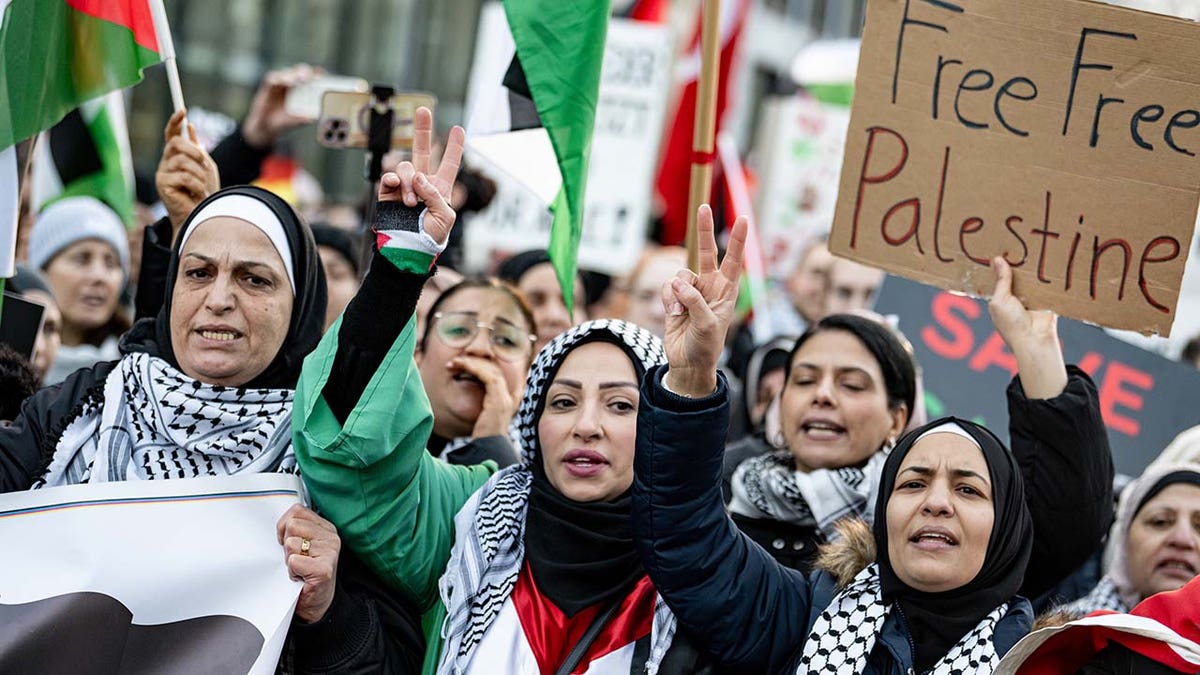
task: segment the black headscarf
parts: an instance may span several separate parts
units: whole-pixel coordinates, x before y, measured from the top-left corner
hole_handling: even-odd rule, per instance
[[[624,597],[645,573],[634,547],[631,523],[631,489],[611,501],[583,503],[569,499],[552,486],[545,473],[537,433],[538,423],[545,405],[545,395],[559,368],[570,352],[587,343],[602,342],[617,345],[630,358],[638,383],[647,370],[665,360],[661,342],[647,331],[624,321],[601,320],[583,323],[558,336],[542,349],[530,371],[524,397],[516,417],[523,448],[523,457],[533,474],[525,530],[525,554],[538,589],[568,616],[573,616],[583,609]]]
[[[1015,458],[999,439],[985,427],[955,417],[947,417],[931,422],[904,435],[889,456],[882,471],[873,527],[884,602],[898,604],[914,644],[914,663],[917,673],[930,669],[963,637],[994,609],[1015,596],[1022,582],[1032,549],[1033,527],[1026,503],[1022,476]],[[902,461],[921,435],[947,423],[955,423],[979,444],[990,474],[994,520],[983,566],[975,578],[962,587],[939,593],[922,592],[907,586],[896,575],[888,555],[887,508]]]
[[[550,258],[546,249],[533,249],[518,253],[504,260],[497,269],[497,277],[515,286],[519,284],[520,279],[532,268],[539,264],[550,262]]]
[[[259,200],[274,213],[282,224],[290,251],[295,287],[295,292],[288,332],[278,352],[265,370],[241,387],[246,388],[295,388],[304,357],[317,346],[323,331],[327,293],[324,276],[313,236],[309,228],[285,201],[270,191],[255,186],[237,186],[220,190],[201,202],[184,224],[174,244],[167,273],[163,304],[156,318],[140,320],[122,343],[122,352],[137,351],[153,354],[179,369],[171,342],[170,327],[171,300],[180,262],[180,247],[185,235],[194,224],[192,218],[211,203],[231,195],[239,195]]]
[[[546,249],[532,249],[514,255],[503,261],[497,269],[496,277],[514,286],[518,286],[522,277],[534,267],[540,264],[552,262]],[[586,300],[591,301],[589,292],[590,286],[587,276],[583,271],[579,271],[576,276],[576,280]]]

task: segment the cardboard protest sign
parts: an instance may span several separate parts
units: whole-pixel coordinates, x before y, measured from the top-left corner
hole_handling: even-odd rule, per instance
[[[838,254],[940,287],[975,292],[990,291],[989,257],[1002,255],[1015,267],[1015,291],[1032,308],[1052,308],[1067,316],[1114,327],[1169,335],[1200,196],[1200,24],[1083,0],[873,0],[869,3],[831,247]]]
[[[980,421],[1006,440],[1008,416],[1005,390],[1016,370],[1015,358],[993,327],[984,302],[895,277],[887,277],[875,307],[882,314],[899,316],[899,327],[911,342],[923,375],[929,417],[951,415]],[[1117,471],[1134,477],[1162,451],[1178,433],[1200,423],[1200,373],[1190,365],[1172,361],[1109,336],[1100,328],[1061,318],[1058,324],[1066,361],[1086,371],[1095,381]]]
[[[299,498],[299,477],[279,474],[255,474],[236,477],[95,483],[0,495],[0,539],[5,542],[4,574],[0,576],[0,672],[208,672],[274,674],[302,584],[290,578],[276,532],[276,522]]]

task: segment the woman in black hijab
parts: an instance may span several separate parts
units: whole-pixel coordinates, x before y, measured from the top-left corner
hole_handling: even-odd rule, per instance
[[[292,447],[291,410],[302,359],[319,343],[327,292],[311,231],[281,198],[261,188],[242,186],[219,191],[200,203],[183,225],[172,249],[162,307],[156,317],[140,320],[122,341],[122,359],[76,371],[61,386],[44,389],[29,400],[12,426],[0,429],[0,491],[115,481],[186,478],[268,472],[297,473]],[[377,629],[367,638],[375,642],[351,655],[348,627],[362,625],[367,612],[378,613],[389,598],[367,592],[343,592],[343,584],[333,579],[339,561],[340,539],[334,526],[310,510],[295,505],[278,523],[291,575],[304,580],[288,647],[296,672],[322,671],[332,664],[368,663],[378,667],[387,642]]]
[[[122,342],[123,353],[144,352],[160,358],[177,367],[176,348],[171,339],[171,317],[173,297],[179,278],[183,245],[201,222],[196,218],[233,217],[241,206],[255,209],[261,217],[264,234],[272,219],[279,227],[268,238],[282,259],[287,259],[285,270],[290,269],[294,286],[294,298],[285,336],[266,368],[239,386],[250,388],[294,388],[304,357],[315,348],[322,335],[326,289],[316,245],[310,228],[302,222],[290,205],[272,192],[254,186],[238,186],[221,190],[201,202],[181,228],[173,246],[163,295],[164,301],[155,319],[140,319]],[[228,236],[229,230],[221,229],[222,236]]]
[[[984,619],[1006,604],[1017,620],[1012,622],[1010,637],[1020,638],[1028,629],[1029,604],[1022,599],[1014,600],[1022,581],[1032,548],[1032,525],[1024,496],[1023,481],[1014,457],[995,435],[982,426],[954,418],[944,418],[908,433],[890,455],[882,472],[873,528],[882,602],[897,609],[912,640],[916,672],[928,672]],[[981,568],[963,586],[935,593],[911,586],[908,567],[919,566],[924,544],[938,548],[947,534],[929,526],[930,520],[905,523],[906,507],[898,503],[910,494],[928,489],[920,482],[929,480],[926,457],[909,457],[918,442],[940,441],[957,436],[977,448],[986,465],[987,475],[959,476],[958,490],[990,498],[993,522],[987,537]],[[960,572],[974,568],[971,564],[958,565]],[[959,541],[953,547],[964,548],[965,542]],[[893,549],[900,560],[892,560]]]
[[[987,673],[1033,622],[1029,603],[1017,595],[1033,545],[1033,524],[1019,465],[1006,448],[986,430],[963,420],[943,419],[907,434],[888,458],[875,490],[874,527],[848,527],[811,577],[782,566],[735,528],[723,510],[720,493],[724,432],[728,426],[729,391],[716,366],[735,304],[746,225],[735,224],[725,261],[718,267],[710,217],[701,209],[699,274],[681,272],[663,288],[668,366],[651,369],[642,384],[633,497],[634,534],[645,569],[678,620],[680,631],[730,671],[765,673]],[[1023,307],[1013,306],[1014,322],[1031,326]],[[1007,285],[998,282],[998,299],[1006,300]],[[1010,335],[1022,332],[1006,322]]]
[[[45,390],[32,397],[13,426],[0,431],[0,491],[77,483],[295,470],[291,454],[290,415],[292,394],[303,358],[319,341],[326,292],[312,235],[287,204],[268,191],[248,186],[222,190],[202,202],[188,219],[173,247],[163,305],[154,319],[141,319],[122,341],[123,358],[76,371],[59,387]],[[137,433],[119,433],[127,425],[134,425]]]

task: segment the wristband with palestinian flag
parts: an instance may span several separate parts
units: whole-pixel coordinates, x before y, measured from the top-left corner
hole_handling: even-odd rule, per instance
[[[408,207],[400,201],[377,202],[374,227],[377,247],[381,254],[399,270],[422,275],[429,273],[441,252],[445,249],[445,244],[439,244],[425,232],[423,225],[427,210],[422,207]]]

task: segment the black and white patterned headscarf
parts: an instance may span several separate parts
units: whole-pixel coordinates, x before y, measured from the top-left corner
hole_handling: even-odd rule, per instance
[[[537,430],[546,391],[568,353],[582,344],[602,340],[619,345],[645,371],[666,361],[661,341],[648,331],[633,324],[616,320],[597,320],[581,324],[561,334],[541,349],[528,375],[525,391],[514,422],[521,444],[523,464],[498,472],[464,505],[455,518],[456,539],[447,567],[439,583],[442,601],[448,612],[441,630],[444,645],[437,672],[441,675],[466,673],[478,645],[513,590],[525,557],[524,530],[534,472],[530,467],[541,461]],[[676,620],[660,597],[657,597],[651,635],[651,653],[647,663],[647,673],[655,674],[674,636]]]
[[[125,356],[106,378],[101,396],[85,402],[79,415],[65,427],[48,468],[35,488],[94,482],[172,479],[268,472],[296,472],[292,450],[290,417],[294,392],[289,389],[246,389],[212,386],[188,377],[159,358],[141,352]]]

